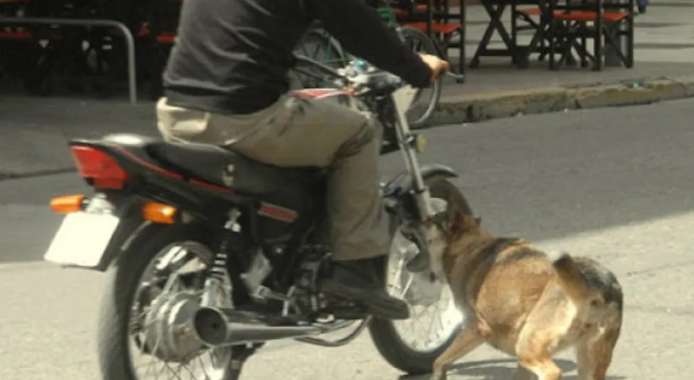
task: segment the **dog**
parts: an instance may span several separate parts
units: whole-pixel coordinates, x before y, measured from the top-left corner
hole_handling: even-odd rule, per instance
[[[425,221],[423,227],[427,239],[429,256],[429,270],[443,281],[448,283],[458,307],[465,317],[465,324],[460,334],[434,362],[432,380],[445,380],[447,370],[451,364],[484,343],[518,359],[518,368],[513,380],[531,380],[534,374],[538,380],[558,380],[563,372],[552,359],[552,354],[574,346],[577,352],[578,376],[579,380],[604,380],[621,330],[623,310],[623,292],[614,274],[595,260],[585,257],[574,257],[565,252],[547,255],[523,239],[496,237],[481,228],[481,219],[460,211],[450,210]]]

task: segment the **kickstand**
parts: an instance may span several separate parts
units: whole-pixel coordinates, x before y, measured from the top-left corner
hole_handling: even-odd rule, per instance
[[[243,366],[246,360],[256,352],[264,343],[259,344],[236,345],[231,347],[232,352],[230,361],[229,366],[229,371],[227,371],[224,377],[224,380],[239,380]]]

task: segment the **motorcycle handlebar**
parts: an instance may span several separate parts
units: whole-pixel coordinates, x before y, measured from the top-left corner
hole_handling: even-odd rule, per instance
[[[303,55],[294,55],[299,63],[307,64],[317,69],[323,73],[333,78],[337,78],[349,81],[348,77],[334,69],[320,62]],[[460,80],[464,78],[464,76],[456,73],[454,73],[449,70],[444,70],[439,75],[447,76],[457,80]]]

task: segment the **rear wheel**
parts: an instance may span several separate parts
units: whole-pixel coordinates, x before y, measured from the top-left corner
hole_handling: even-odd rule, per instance
[[[200,346],[185,341],[185,330],[172,329],[170,321],[182,319],[185,309],[194,310],[199,300],[206,273],[205,267],[212,262],[213,256],[209,239],[212,234],[186,225],[165,226],[151,225],[141,232],[107,272],[108,280],[100,311],[100,323],[98,335],[98,358],[103,380],[177,379],[182,380],[221,380],[225,378],[231,353],[231,349],[200,350]],[[226,281],[228,285],[217,295],[215,305],[219,307],[230,307],[230,281]]]
[[[432,279],[428,271],[421,273],[411,273],[405,269],[404,252],[418,248],[398,232],[393,238],[387,272],[387,282],[390,295],[404,299],[410,306],[411,319],[400,321],[374,319],[370,325],[370,334],[376,347],[385,360],[391,365],[409,374],[421,374],[431,372],[434,361],[448,346],[459,333],[463,322],[462,315],[456,307],[452,294],[447,284]],[[432,205],[435,211],[443,211],[455,208],[471,215],[472,211],[462,193],[449,181],[444,178],[434,176],[425,179],[431,193]],[[417,326],[421,331],[414,337],[409,330],[416,330]]]

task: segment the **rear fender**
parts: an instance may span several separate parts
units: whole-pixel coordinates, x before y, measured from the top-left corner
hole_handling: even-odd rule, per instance
[[[144,220],[141,215],[142,206],[145,200],[138,197],[131,197],[123,199],[117,207],[120,222],[118,227],[112,236],[110,241],[98,265],[94,269],[98,271],[106,271],[122,250],[126,248],[128,243],[134,239],[141,231],[151,224],[151,222]]]
[[[149,200],[145,198],[137,196],[131,196],[117,202],[116,206],[117,212],[120,222],[118,227],[112,236],[110,241],[99,263],[94,269],[98,271],[106,271],[125,249],[126,251],[130,244],[144,234],[153,233],[153,228],[166,228],[171,225],[156,224],[142,218],[142,206]],[[203,219],[194,214],[186,213],[185,221],[179,221],[179,223],[212,225],[211,219]],[[222,225],[222,221],[218,221],[218,225]]]

